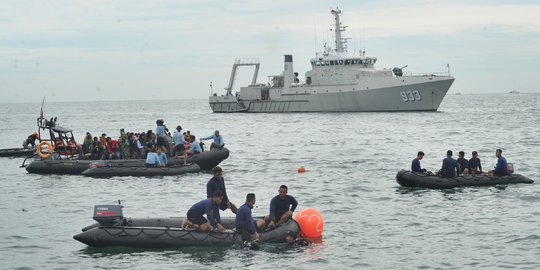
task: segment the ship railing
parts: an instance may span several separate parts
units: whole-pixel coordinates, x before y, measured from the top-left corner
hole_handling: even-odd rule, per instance
[[[246,58],[242,59],[239,58],[235,59],[234,64],[240,65],[249,64],[260,64],[260,59],[258,58]]]
[[[447,72],[438,72],[422,73],[404,72],[403,73],[402,77],[427,77],[431,76],[435,77],[440,76],[449,76],[451,75]]]

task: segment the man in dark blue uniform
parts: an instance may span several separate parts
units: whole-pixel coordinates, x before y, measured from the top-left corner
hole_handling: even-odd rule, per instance
[[[187,219],[184,220],[182,224],[182,228],[195,227],[197,230],[205,232],[212,230],[222,231],[225,229],[221,223],[219,210],[219,206],[223,198],[223,193],[218,190],[214,192],[213,197],[202,200],[195,204],[188,210],[187,215]],[[207,218],[204,217],[205,213]]]
[[[252,209],[256,201],[254,193],[249,193],[246,197],[246,202],[238,210],[235,221],[235,226],[237,231],[241,236],[243,241],[251,241],[252,239],[259,240],[259,235],[256,230],[264,228],[264,220],[253,221],[252,213]]]
[[[497,149],[496,152],[496,157],[498,158],[495,169],[494,171],[490,171],[491,174],[494,175],[499,176],[503,176],[508,175],[508,165],[506,160],[502,155],[502,151],[501,149]]]
[[[220,205],[220,210],[224,211],[229,208],[230,208],[232,212],[236,214],[238,210],[237,208],[233,203],[229,201],[226,190],[224,182],[224,178],[222,176],[222,169],[219,167],[215,167],[213,170],[213,176],[207,183],[207,198],[210,198],[212,195],[216,190],[220,190],[223,194],[223,199]]]
[[[459,165],[459,173],[462,174],[467,174],[469,173],[468,168],[468,160],[464,158],[465,153],[463,152],[465,151],[460,151],[459,154],[457,161]]]
[[[424,152],[420,151],[419,151],[416,158],[412,160],[411,169],[411,171],[421,173],[425,173],[426,171],[426,169],[422,169],[420,164],[420,160],[422,160],[424,156]]]
[[[283,223],[292,218],[292,215],[298,204],[296,200],[293,196],[287,195],[288,189],[286,185],[281,185],[279,189],[279,195],[275,196],[271,201],[270,206],[270,214],[264,218],[266,222],[270,228]]]
[[[469,173],[474,174],[481,174],[482,172],[482,168],[480,158],[479,160],[477,151],[473,151],[472,154],[472,158],[468,160],[470,161],[468,163]]]
[[[447,152],[447,158],[443,159],[443,162],[442,167],[440,173],[442,177],[447,177],[449,178],[457,176],[459,173],[459,166],[456,160],[452,158],[453,153],[450,149]]]

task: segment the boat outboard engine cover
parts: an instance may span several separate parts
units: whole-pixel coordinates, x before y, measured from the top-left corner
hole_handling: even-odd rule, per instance
[[[120,226],[124,223],[123,210],[122,212],[123,205],[94,205],[94,214],[93,219],[97,221],[100,225],[105,226]]]

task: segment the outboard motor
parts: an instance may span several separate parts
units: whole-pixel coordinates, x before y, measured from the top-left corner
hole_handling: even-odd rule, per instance
[[[101,226],[122,226],[125,220],[123,216],[122,205],[118,204],[119,205],[94,205],[94,214],[93,219],[97,221]]]
[[[403,76],[403,69],[407,67],[409,65],[406,65],[400,68],[396,67],[395,66],[392,70],[392,72],[393,72],[395,76],[399,77]]]

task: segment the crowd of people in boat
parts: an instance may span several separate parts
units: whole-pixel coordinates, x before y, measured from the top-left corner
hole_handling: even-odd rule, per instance
[[[235,224],[235,230],[240,235],[245,244],[250,243],[259,239],[259,233],[268,228],[273,228],[285,223],[292,218],[293,213],[298,205],[297,200],[292,196],[288,194],[288,188],[285,184],[279,187],[279,194],[270,200],[270,213],[260,220],[254,220],[252,214],[252,210],[256,202],[256,198],[254,193],[248,193],[244,204],[238,208],[229,199],[227,195],[222,169],[216,166],[213,170],[213,177],[207,182],[206,189],[207,198],[195,203],[187,212],[187,217],[182,224],[182,228],[186,229],[190,228],[205,232],[214,231],[224,231],[225,229],[221,223],[220,212],[229,209],[236,215]],[[294,231],[287,234],[287,241],[289,245],[297,244],[302,241]]]
[[[114,138],[103,132],[100,137],[94,136],[88,131],[82,142],[82,152],[87,158],[99,160],[124,159],[148,159],[146,164],[156,166],[166,166],[167,157],[175,157],[184,156],[184,161],[187,156],[200,153],[205,150],[205,144],[201,141],[197,140],[196,136],[188,130],[183,132],[182,126],[178,125],[172,135],[164,124],[164,120],[157,120],[155,132],[151,130],[140,132],[127,132],[123,129],[120,129],[119,136]],[[210,149],[221,148],[225,145],[222,136],[217,129],[212,135],[201,139],[203,140],[213,139]]]
[[[472,156],[468,161],[465,157],[464,151],[460,151],[457,159],[452,158],[453,152],[450,150],[447,151],[447,157],[443,160],[441,169],[436,172],[436,175],[449,178],[459,176],[471,174],[484,174],[492,176],[504,176],[509,174],[507,160],[502,155],[502,149],[496,149],[495,154],[497,158],[497,163],[493,170],[490,170],[486,173],[482,171],[482,166],[477,151],[472,151]],[[422,160],[425,154],[421,151],[418,151],[416,158],[412,159],[411,170],[414,172],[430,174],[426,169],[421,168],[420,160]]]

